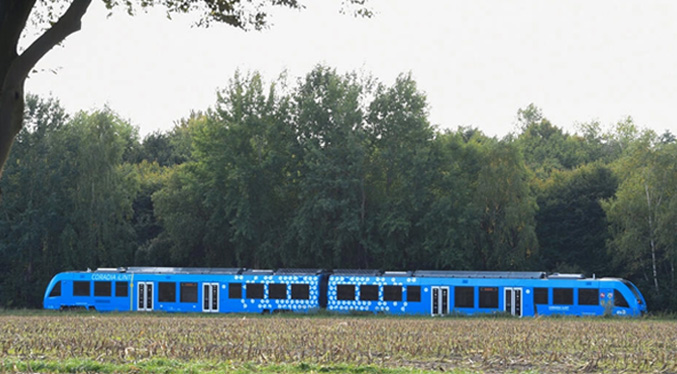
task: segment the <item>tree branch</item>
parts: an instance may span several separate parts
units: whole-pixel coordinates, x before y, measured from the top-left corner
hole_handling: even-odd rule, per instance
[[[22,31],[25,27],[28,18],[36,0],[1,0],[0,6],[0,81],[4,79],[11,63],[17,55],[17,45]]]
[[[46,53],[72,33],[80,30],[81,26],[81,20],[92,0],[74,0],[70,6],[60,19],[49,29],[30,45],[27,50],[17,57],[12,65],[10,73],[15,80],[25,80],[31,70]]]

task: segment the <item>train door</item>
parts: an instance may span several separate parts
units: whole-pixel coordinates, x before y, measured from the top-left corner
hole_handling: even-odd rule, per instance
[[[153,282],[137,282],[137,296],[138,300],[137,311],[153,311]]]
[[[219,311],[219,283],[203,283],[202,302],[203,307],[202,310],[204,312],[210,313],[215,313]]]
[[[449,287],[431,287],[431,297],[432,315],[445,315],[449,313]]]
[[[504,311],[513,315],[521,317],[522,315],[522,305],[523,307],[522,298],[522,288],[516,287],[505,287],[504,290]]]

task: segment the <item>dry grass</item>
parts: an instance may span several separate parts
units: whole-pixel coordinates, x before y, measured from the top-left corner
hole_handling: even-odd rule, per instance
[[[78,358],[118,364],[139,362],[150,359],[266,364],[287,363],[337,364],[395,366],[448,370],[457,368],[490,372],[534,370],[540,372],[677,372],[677,323],[669,321],[600,319],[583,319],[417,318],[309,318],[221,316],[208,317],[130,314],[126,315],[63,314],[40,316],[0,316],[0,356],[13,359],[57,361]]]

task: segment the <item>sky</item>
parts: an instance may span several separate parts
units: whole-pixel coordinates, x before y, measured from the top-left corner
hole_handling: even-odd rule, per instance
[[[304,76],[320,63],[343,73],[357,71],[372,75],[390,86],[399,74],[410,73],[428,100],[430,122],[441,129],[455,129],[459,126],[474,126],[490,136],[503,136],[516,130],[517,111],[533,102],[553,124],[574,133],[578,124],[596,121],[606,128],[630,115],[639,127],[677,134],[677,23],[677,1],[584,0],[550,1],[530,0],[369,0],[376,16],[365,19],[339,13],[341,0],[306,1],[307,9],[300,11],[276,9],[269,30],[246,32],[219,24],[206,29],[192,26],[194,19],[188,16],[175,16],[169,21],[160,8],[131,17],[119,11],[109,17],[101,1],[94,0],[83,20],[82,29],[47,54],[26,83],[26,92],[56,97],[69,112],[101,109],[105,104],[138,128],[141,137],[153,132],[170,130],[178,120],[189,116],[191,110],[204,110],[215,104],[217,91],[225,87],[238,69],[242,72],[259,71],[270,82],[284,72],[291,78]]]

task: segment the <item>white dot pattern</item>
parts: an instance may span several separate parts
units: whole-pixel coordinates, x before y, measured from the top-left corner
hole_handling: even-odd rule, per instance
[[[245,309],[262,311],[267,310],[271,311],[276,310],[308,311],[315,309],[319,309],[319,276],[272,275],[266,276],[252,276],[240,275],[235,277],[235,281],[243,281],[243,297],[246,297],[246,288],[248,284],[264,284],[264,299],[249,299],[245,298],[241,299],[242,308]],[[269,299],[269,284],[286,284],[287,299]],[[309,299],[291,299],[292,284],[307,284],[309,287]]]
[[[411,277],[407,278],[399,278],[347,276],[332,276],[329,278],[328,291],[328,301],[327,310],[342,312],[358,311],[380,313],[378,312],[397,314],[412,312],[409,308],[410,304],[405,301],[384,301],[383,286],[402,286],[403,297],[407,289],[407,285],[416,283],[416,278]],[[370,285],[379,286],[378,301],[369,301],[359,300],[360,287],[364,285]],[[338,300],[337,293],[337,285],[355,285],[355,300]]]

